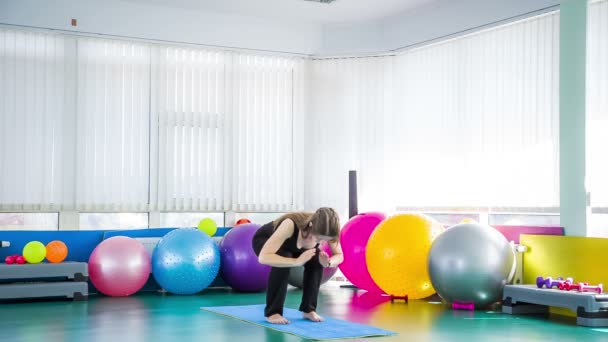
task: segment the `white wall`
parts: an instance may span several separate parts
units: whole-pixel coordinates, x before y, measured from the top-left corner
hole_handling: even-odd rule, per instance
[[[549,7],[559,5],[560,0],[441,0],[403,15],[385,21],[383,25],[384,50],[392,50],[467,30]]]
[[[320,28],[318,24],[310,24],[274,21],[266,19],[165,7],[113,0],[0,0],[0,23],[83,32],[192,43],[207,45],[307,54],[313,53],[319,44]],[[78,19],[78,28],[70,26],[71,17]]]
[[[362,55],[366,55],[375,54],[379,52],[385,51],[384,45],[384,39],[382,29],[382,25],[378,22],[366,22],[368,23],[348,24],[327,24],[322,27],[322,34],[318,48],[314,54],[319,56]]]
[[[324,56],[346,54],[360,54],[364,52],[384,52],[393,50],[450,35],[550,7],[559,5],[559,0],[438,0],[419,8],[392,16],[381,21],[355,24],[348,26],[325,25],[319,49],[314,54]]]
[[[359,55],[379,53],[437,38],[559,4],[559,0],[439,0],[414,10],[397,14],[384,20],[347,24],[324,24],[272,20],[214,12],[207,12],[112,0],[0,0],[0,23],[66,30],[192,43],[217,46],[264,50],[325,56],[332,55]],[[78,28],[70,26],[70,18],[78,18]]]

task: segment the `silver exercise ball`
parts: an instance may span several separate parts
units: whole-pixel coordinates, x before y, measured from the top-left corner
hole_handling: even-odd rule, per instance
[[[293,286],[300,288],[302,288],[303,284],[304,266],[291,267],[290,270],[288,279],[288,283]],[[322,277],[321,282],[322,285],[329,280],[337,271],[338,267],[333,267],[329,268],[324,268]]]
[[[449,228],[436,238],[431,247],[428,262],[428,269],[431,281],[438,294],[447,302],[472,303],[477,307],[484,307],[500,300],[502,296],[503,289],[513,276],[515,269],[515,255],[512,247],[506,238],[494,228],[476,223],[462,223]]]

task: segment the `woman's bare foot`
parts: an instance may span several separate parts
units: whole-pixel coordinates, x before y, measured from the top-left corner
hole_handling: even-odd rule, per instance
[[[320,316],[314,311],[310,311],[312,312],[305,313],[303,314],[303,318],[307,319],[314,322],[322,322],[324,319]]]
[[[266,319],[269,323],[274,324],[289,324],[290,322],[281,315],[279,314],[276,314],[266,317]]]

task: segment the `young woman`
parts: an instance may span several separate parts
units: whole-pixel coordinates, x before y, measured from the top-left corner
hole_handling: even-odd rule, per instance
[[[296,212],[286,214],[260,228],[253,237],[253,248],[258,257],[259,263],[272,266],[269,276],[266,300],[265,315],[267,321],[274,324],[286,324],[291,323],[283,317],[283,307],[287,291],[289,273],[291,267],[304,266],[303,287],[303,295],[299,310],[303,312],[303,317],[318,323],[324,319],[316,313],[317,299],[324,267],[335,267],[343,261],[343,256],[339,243],[339,236],[340,228],[339,217],[335,210],[330,208],[320,208],[315,213]],[[331,249],[332,256],[318,249],[320,241],[327,241]]]

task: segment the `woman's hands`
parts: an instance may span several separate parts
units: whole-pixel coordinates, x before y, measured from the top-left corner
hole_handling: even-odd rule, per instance
[[[326,268],[331,266],[330,263],[330,258],[328,254],[324,251],[321,251],[319,257],[319,262],[323,267],[327,267]]]
[[[301,266],[305,264],[310,260],[316,255],[316,248],[311,248],[313,249],[309,249],[304,252],[296,259],[295,266]],[[326,252],[322,251],[320,251],[319,256],[319,262],[322,266],[326,268],[331,266],[330,263],[330,257]]]
[[[316,255],[316,249],[314,248],[310,249],[309,249],[304,252],[296,259],[295,266],[301,266],[305,264],[310,260]]]

